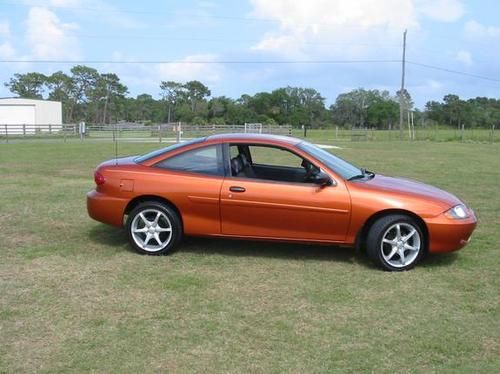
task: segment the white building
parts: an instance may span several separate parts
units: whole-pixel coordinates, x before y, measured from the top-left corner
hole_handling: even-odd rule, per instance
[[[62,106],[61,102],[34,99],[14,98],[0,98],[0,134],[18,135],[27,134],[32,134],[40,132],[56,132],[62,130]]]

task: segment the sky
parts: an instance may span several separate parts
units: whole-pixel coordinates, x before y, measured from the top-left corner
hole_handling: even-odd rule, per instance
[[[78,60],[103,72],[115,72],[128,88],[131,97],[145,92],[159,98],[161,80],[179,81],[200,80],[210,88],[213,95],[234,97],[287,86],[315,87],[326,99],[327,105],[333,103],[338,94],[360,87],[387,90],[394,94],[401,85],[402,32],[407,28],[406,86],[418,107],[423,107],[428,100],[440,100],[450,92],[465,98],[484,96],[500,98],[500,2],[496,0],[297,0],[173,0],[169,1],[103,0],[0,0],[0,82],[6,82],[15,73],[34,71],[49,74],[59,70],[67,72]],[[0,97],[13,96],[1,83]],[[421,64],[462,73],[460,74],[431,68]]]

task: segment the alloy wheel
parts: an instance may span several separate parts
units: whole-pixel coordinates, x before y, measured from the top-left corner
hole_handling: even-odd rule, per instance
[[[399,222],[392,225],[385,231],[382,237],[381,248],[382,257],[389,265],[396,268],[400,268],[409,266],[417,259],[421,249],[422,241],[418,230],[411,224],[403,222]]]
[[[156,252],[161,250],[169,244],[172,238],[172,225],[170,220],[164,212],[158,209],[145,209],[138,213],[133,220],[130,227],[132,237],[135,243],[143,250],[149,252]]]

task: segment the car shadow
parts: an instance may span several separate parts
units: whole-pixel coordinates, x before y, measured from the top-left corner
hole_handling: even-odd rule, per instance
[[[302,244],[228,239],[193,237],[186,237],[174,253],[178,252],[199,255],[218,255],[242,257],[263,257],[281,259],[341,262],[353,264],[357,263],[370,268],[377,268],[366,256],[352,248],[327,245]],[[126,233],[124,229],[105,225],[95,225],[89,231],[89,238],[94,242],[130,252],[135,253],[128,242]],[[418,266],[427,268],[447,266],[455,262],[458,256],[457,251],[452,253],[432,254],[425,257]]]
[[[95,243],[115,248],[120,248],[130,252],[134,252],[133,248],[131,248],[129,244],[127,239],[127,235],[126,231],[122,228],[105,225],[101,224],[96,225],[91,227],[89,231],[89,239]]]
[[[368,267],[374,267],[368,259],[351,248],[323,245],[313,245],[301,244],[228,239],[193,237],[185,237],[180,245],[173,254],[178,253],[188,253],[198,255],[218,255],[244,257],[265,257],[270,258],[302,260],[327,261],[351,263],[360,263]],[[127,235],[124,229],[105,225],[96,225],[89,229],[89,239],[96,243],[136,253],[128,243]]]
[[[255,241],[235,239],[201,238],[195,237],[187,237],[179,249],[180,252],[186,252],[194,254],[206,255],[210,255],[214,254],[218,255],[242,257],[263,257],[281,259],[325,261],[352,263],[361,263],[372,268],[372,264],[363,256],[351,248],[328,245],[301,244],[273,242]]]
[[[447,266],[453,264],[457,260],[458,256],[458,252],[452,252],[448,253],[439,253],[429,254],[423,258],[421,262],[416,266],[429,268]]]

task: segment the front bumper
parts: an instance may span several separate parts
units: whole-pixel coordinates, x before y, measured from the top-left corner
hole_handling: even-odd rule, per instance
[[[112,225],[119,226],[123,226],[123,215],[127,204],[127,200],[109,196],[94,190],[87,193],[87,210],[90,217],[97,221]]]
[[[448,252],[454,251],[460,249],[469,243],[472,234],[477,224],[477,220],[473,212],[471,210],[469,218],[458,220],[454,220],[447,217],[443,214],[433,218],[425,219],[429,234],[429,252],[433,253]]]

